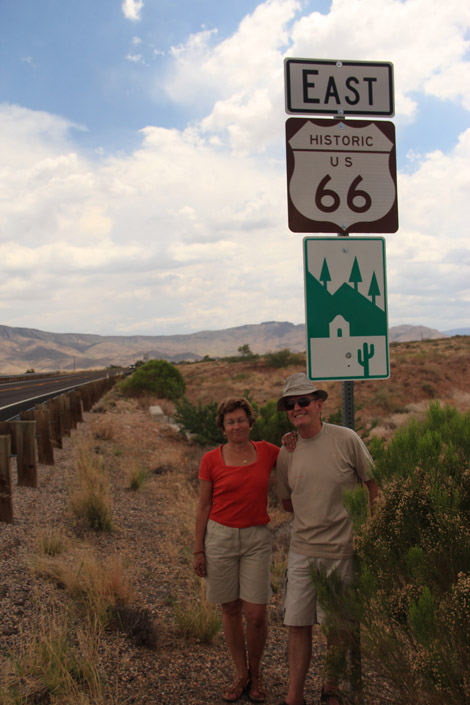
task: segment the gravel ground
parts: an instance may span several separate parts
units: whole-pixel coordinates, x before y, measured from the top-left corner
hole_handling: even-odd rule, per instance
[[[102,562],[115,555],[123,559],[134,590],[133,606],[143,619],[136,636],[149,642],[154,635],[157,642],[150,647],[136,645],[136,640],[121,630],[108,628],[100,639],[96,657],[113,705],[136,703],[152,705],[163,702],[167,705],[221,703],[220,691],[232,677],[231,664],[222,634],[217,635],[212,644],[203,644],[194,639],[181,637],[175,619],[175,605],[184,602],[190,594],[196,599],[199,588],[190,564],[192,544],[190,531],[193,523],[198,452],[168,427],[151,420],[149,414],[129,402],[117,401],[104,413],[85,414],[84,421],[64,442],[64,449],[56,450],[54,467],[39,466],[39,485],[38,489],[14,487],[14,525],[0,524],[0,667],[5,665],[9,654],[18,654],[28,641],[38,613],[65,606],[72,600],[65,589],[38,575],[31,567],[38,552],[37,537],[49,529],[62,527],[68,539],[62,560],[72,560],[77,554],[93,552]],[[68,481],[74,470],[74,449],[91,440],[96,453],[102,456],[111,475],[115,529],[109,533],[97,533],[83,530],[73,522],[69,507]],[[264,659],[264,673],[270,703],[279,703],[286,693],[287,673],[287,634],[282,622],[282,590],[274,595],[270,609],[270,631]],[[318,701],[321,680],[320,667],[324,647],[321,632],[315,631],[314,657],[308,678],[305,695],[309,705]],[[138,492],[130,491],[126,472],[133,463],[138,463],[150,470],[151,478]],[[273,520],[276,543],[285,541],[286,519]],[[28,702],[50,702],[46,699]],[[16,464],[12,460],[12,475]]]

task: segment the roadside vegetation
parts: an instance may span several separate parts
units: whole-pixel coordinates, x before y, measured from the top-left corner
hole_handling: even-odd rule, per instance
[[[355,546],[360,565],[357,583],[340,603],[345,613],[352,613],[361,627],[362,657],[390,687],[389,701],[394,703],[441,704],[456,705],[470,702],[470,676],[468,654],[470,635],[470,413],[460,413],[452,406],[431,402],[424,422],[412,421],[396,433],[388,445],[376,440],[371,446],[376,464],[374,474],[381,488],[381,493],[374,516],[368,521],[365,493],[360,489],[346,499],[355,524]],[[324,598],[331,608],[329,630],[331,638],[340,629],[347,629],[351,622],[338,619],[338,595],[333,581],[318,581]],[[341,676],[347,676],[346,664],[339,664]]]
[[[274,408],[287,375],[306,369],[303,355],[282,353],[288,365],[271,366],[267,355],[254,356],[245,348],[236,364],[209,360],[178,366],[150,365],[149,383],[112,390],[69,440],[72,470],[64,473],[64,506],[53,521],[36,519],[39,525],[19,527],[18,546],[31,535],[30,551],[21,581],[34,584],[34,599],[19,604],[20,635],[11,637],[17,648],[1,651],[0,705],[77,705],[125,705],[142,694],[163,701],[154,684],[171,672],[171,683],[182,682],[180,695],[163,696],[171,705],[184,702],[211,702],[216,695],[190,692],[196,674],[211,687],[210,671],[220,654],[220,611],[204,601],[203,584],[192,576],[192,534],[197,501],[197,471],[203,450],[222,441],[214,420],[217,405],[224,396],[246,395],[258,411],[253,435],[279,444],[287,419]],[[391,345],[391,380],[356,384],[356,424],[363,429],[377,463],[376,475],[383,491],[374,520],[366,521],[365,497],[359,492],[347,500],[356,525],[356,546],[361,562],[360,582],[348,599],[361,628],[365,694],[365,705],[469,704],[468,645],[470,641],[470,466],[470,377],[468,370],[470,339]],[[289,536],[288,519],[270,492],[269,505],[274,542],[272,568],[273,606],[271,612],[272,643],[281,643],[284,658],[286,634],[282,624],[282,592]],[[148,407],[157,403],[193,433],[197,442],[189,442],[177,432],[149,420]],[[341,385],[328,383],[325,420],[341,423]],[[288,669],[284,660],[276,678],[269,680],[282,694]],[[347,684],[348,664],[337,664],[343,679]],[[329,583],[322,584],[325,599],[333,599]],[[8,587],[0,583],[0,598],[8,594]],[[16,549],[13,540],[6,547]]]
[[[122,393],[129,396],[138,396],[142,394],[151,394],[157,397],[172,399],[177,399],[181,397],[185,390],[185,381],[179,369],[174,365],[164,360],[151,360],[138,367],[132,375],[120,383],[119,387]]]

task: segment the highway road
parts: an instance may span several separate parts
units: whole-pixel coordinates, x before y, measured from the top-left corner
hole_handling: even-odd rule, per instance
[[[0,421],[12,419],[24,410],[33,408],[38,404],[89,382],[104,378],[112,374],[122,374],[122,370],[103,370],[97,371],[55,376],[44,378],[29,378],[11,382],[2,383],[0,378]]]

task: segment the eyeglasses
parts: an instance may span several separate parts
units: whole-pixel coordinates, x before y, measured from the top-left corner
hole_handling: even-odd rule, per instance
[[[313,401],[317,401],[317,398],[312,398],[302,397],[295,400],[289,399],[284,402],[284,408],[288,411],[292,411],[295,407],[296,403],[300,408],[304,408],[310,405]]]
[[[236,424],[243,425],[248,424],[250,420],[246,417],[241,417],[238,419],[229,419],[225,421],[224,422],[224,426],[228,426],[230,427]]]

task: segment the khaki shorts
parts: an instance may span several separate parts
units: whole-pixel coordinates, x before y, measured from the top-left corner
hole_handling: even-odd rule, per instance
[[[343,583],[347,584],[352,581],[353,573],[353,558],[342,558],[338,559],[318,558],[302,555],[290,550],[288,558],[288,567],[286,573],[284,608],[284,624],[290,626],[309,626],[315,624],[324,624],[326,615],[317,599],[316,591],[311,576],[312,571],[316,572],[325,571],[327,576],[336,571]]]
[[[209,519],[207,526],[204,543],[207,575],[206,580],[206,596],[209,602],[222,604],[239,599],[256,604],[267,604],[271,598],[270,575],[271,547],[271,535],[267,525],[244,528],[227,527]]]

